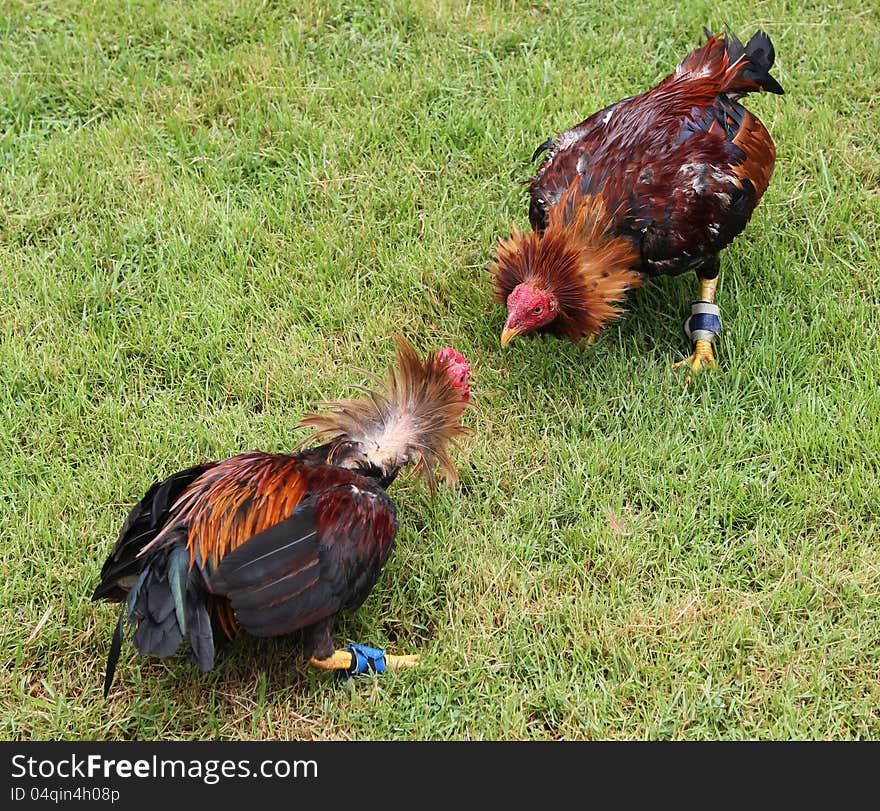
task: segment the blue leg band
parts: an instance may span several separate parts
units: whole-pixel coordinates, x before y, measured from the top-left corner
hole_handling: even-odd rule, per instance
[[[363,645],[352,643],[346,649],[351,653],[353,658],[352,667],[346,672],[342,673],[343,677],[371,672],[382,673],[386,670],[385,650],[370,647]]]
[[[692,304],[691,315],[684,323],[684,330],[693,343],[699,340],[712,341],[721,331],[720,310],[714,303],[703,301],[697,301]]]

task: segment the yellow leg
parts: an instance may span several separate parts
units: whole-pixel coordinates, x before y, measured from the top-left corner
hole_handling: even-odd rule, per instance
[[[405,669],[415,667],[419,665],[419,659],[418,655],[392,655],[386,654],[386,667],[389,669]]]
[[[338,670],[347,671],[351,669],[353,662],[352,653],[346,650],[336,650],[330,657],[320,660],[313,657],[308,661],[314,667],[325,670]],[[418,655],[394,655],[385,653],[386,670],[416,667],[419,663]]]
[[[696,340],[694,351],[690,358],[675,363],[673,368],[677,368],[687,363],[693,373],[699,372],[705,367],[714,367],[716,363],[711,342],[706,340]],[[717,276],[711,279],[700,279],[700,300],[713,303],[718,281]]]
[[[711,279],[701,279],[700,297],[702,301],[714,303],[714,296],[717,288],[718,276]]]
[[[310,658],[309,663],[314,667],[325,670],[348,670],[351,668],[353,659],[352,655],[349,651],[337,650],[330,657],[320,660],[314,657]]]
[[[592,348],[592,345],[596,342],[598,337],[596,333],[588,333],[581,338],[576,344],[582,349],[588,349]]]

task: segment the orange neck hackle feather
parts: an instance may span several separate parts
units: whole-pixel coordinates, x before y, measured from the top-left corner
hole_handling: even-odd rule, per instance
[[[460,417],[468,405],[434,352],[422,361],[414,349],[401,338],[397,338],[397,366],[389,369],[387,378],[380,390],[365,390],[365,396],[355,399],[342,399],[320,405],[326,409],[325,413],[306,415],[299,426],[317,429],[307,442],[331,441],[332,447],[327,460],[333,465],[354,468],[371,466],[392,474],[409,463],[415,463],[417,473],[424,475],[433,487],[435,467],[439,469],[446,479],[454,482],[458,477],[448,449],[467,431],[460,423]]]
[[[543,233],[527,233],[515,228],[510,237],[500,242],[491,271],[494,276],[496,299],[503,304],[519,284],[530,283],[554,295],[558,301],[559,315],[543,329],[577,341],[586,335],[594,335],[622,314],[621,303],[629,289],[642,283],[643,275],[632,268],[639,263],[639,252],[627,238],[610,234],[612,218],[600,196],[578,196],[576,179],[567,193],[550,212],[547,226]]]

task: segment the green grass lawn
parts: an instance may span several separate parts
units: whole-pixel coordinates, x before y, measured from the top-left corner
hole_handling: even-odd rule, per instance
[[[669,3],[269,2],[5,2],[0,3],[0,445],[0,650],[3,739],[880,739],[880,267],[877,256],[880,221],[880,11],[856,2],[692,3],[670,12]],[[195,462],[254,449],[284,452],[304,437],[296,422],[314,402],[347,394],[394,358],[393,332],[426,350],[452,343],[472,360],[477,381],[470,437],[456,456],[462,481],[431,499],[423,484],[405,476],[391,488],[402,518],[397,548],[372,595],[337,636],[422,656],[421,669],[340,683],[304,664],[295,639],[241,640],[220,650],[215,671],[201,675],[185,656],[147,661],[126,644],[109,701],[100,692],[116,607],[89,600],[129,506],[155,481]],[[762,26],[773,38],[784,97],[749,97],[778,144],[776,173],[745,234],[722,254],[720,366],[689,385],[672,365],[689,350],[681,325],[698,290],[693,276],[660,279],[630,296],[628,315],[586,353],[562,341],[519,339],[501,351],[502,308],[492,302],[487,265],[497,238],[526,223],[525,181],[535,145],[604,105],[653,85],[702,39],[702,25],[749,35]]]

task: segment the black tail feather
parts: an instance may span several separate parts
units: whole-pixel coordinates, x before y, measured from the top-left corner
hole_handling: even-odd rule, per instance
[[[189,554],[183,545],[176,545],[164,555],[155,557],[146,565],[140,587],[132,589],[128,603],[128,619],[138,625],[133,637],[133,644],[141,654],[165,658],[176,652],[185,637],[190,641],[195,661],[204,672],[213,668],[214,654],[213,633],[206,605],[207,595],[199,567],[189,568]]]
[[[150,618],[141,619],[133,636],[133,642],[138,651],[144,655],[165,658],[174,654],[182,642],[183,636],[175,615],[172,611],[160,621]]]
[[[131,582],[140,574],[142,565],[141,552],[156,536],[163,529],[174,502],[187,487],[209,468],[210,464],[200,464],[176,473],[164,480],[153,484],[142,499],[131,509],[113,549],[103,565],[99,583],[92,596],[93,600],[106,599],[112,601],[124,600]]]
[[[758,30],[745,45],[734,35],[730,34],[726,35],[728,57],[731,64],[744,55],[748,66],[741,73],[744,78],[757,84],[765,91],[777,94],[784,94],[784,90],[774,77],[768,73],[775,63],[775,50],[769,35],[762,30]]]
[[[123,609],[111,642],[104,683],[105,698],[112,684],[123,643],[126,620],[137,627],[132,637],[133,643],[141,654],[163,657],[170,656],[178,649],[185,636],[192,644],[194,660],[202,670],[210,670],[213,665],[214,650],[211,624],[206,605],[205,575],[201,567],[190,568],[185,532],[180,530],[168,532],[158,548],[143,554],[145,549],[162,532],[173,515],[175,504],[185,490],[215,463],[205,463],[188,468],[152,485],[143,498],[131,509],[113,549],[102,567],[100,581],[91,598],[95,600],[103,599],[123,603]]]
[[[548,138],[536,148],[531,158],[532,162],[536,161],[538,157],[544,153],[553,149],[554,145],[554,141],[552,138]]]
[[[754,34],[745,47],[745,53],[748,59],[750,67],[744,72],[744,76],[754,81],[766,91],[777,94],[784,94],[784,90],[775,78],[771,76],[769,72],[775,62],[775,51],[770,37],[764,32],[760,30]]]
[[[186,598],[186,611],[188,630],[188,636],[191,647],[191,659],[203,673],[209,671],[214,667],[214,641],[212,625],[206,607],[206,602],[204,592],[199,593],[193,590],[188,590]]]

